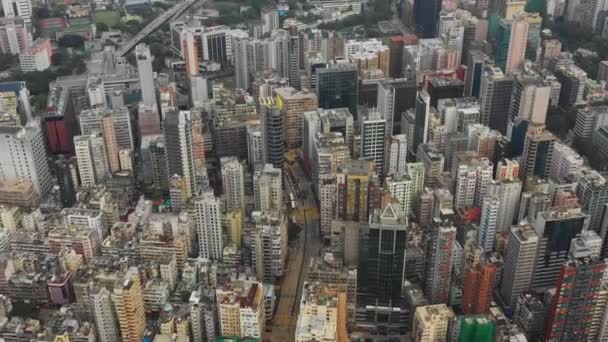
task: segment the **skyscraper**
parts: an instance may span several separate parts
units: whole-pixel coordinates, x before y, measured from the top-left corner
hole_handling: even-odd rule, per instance
[[[275,168],[282,169],[283,167],[285,147],[284,130],[284,117],[278,106],[272,98],[266,97],[260,99],[262,129],[262,133],[264,144],[264,151],[265,163],[272,164]]]
[[[385,162],[386,168],[384,172],[387,177],[390,175],[402,175],[407,173],[407,156],[408,152],[407,147],[407,137],[403,134],[399,134],[391,137],[387,139],[386,154],[386,160]]]
[[[379,188],[379,183],[372,161],[358,160],[351,160],[346,162],[338,169],[336,177],[337,181],[337,192],[336,215],[338,219],[349,221],[367,222],[369,218],[369,213],[373,213],[374,208],[376,208]]]
[[[82,187],[87,188],[103,182],[109,175],[110,170],[107,158],[107,154],[102,134],[99,132],[95,132],[87,136],[78,136],[74,137],[75,154],[77,159],[79,175]]]
[[[588,229],[595,231],[598,235],[602,233],[600,228],[604,213],[604,206],[608,201],[608,184],[605,178],[596,171],[585,169],[578,179],[578,183],[576,189],[576,194],[580,202],[581,206],[589,215],[589,220]],[[605,236],[600,237],[605,238]]]
[[[412,155],[416,154],[418,150],[418,146],[421,144],[426,144],[428,139],[428,134],[430,122],[431,113],[430,112],[430,96],[426,91],[422,91],[417,94],[415,106],[415,115],[413,144],[410,148]]]
[[[163,130],[165,153],[167,159],[168,177],[171,177],[176,174],[184,178],[186,185],[186,197],[189,198],[196,193],[196,188],[194,166],[194,154],[192,137],[191,118],[189,111],[179,111],[175,109],[167,113],[163,126]]]
[[[359,272],[367,276],[358,278],[357,290],[359,297],[356,304],[366,312],[364,321],[372,324],[389,328],[399,328],[400,322],[399,318],[402,298],[401,291],[403,280],[403,272],[406,241],[405,217],[401,211],[398,201],[392,199],[381,209],[376,210],[370,217],[369,224],[363,228],[365,236],[363,244],[360,248],[361,254],[359,262]],[[388,315],[387,319],[377,319],[380,312],[384,315]],[[386,307],[392,308],[386,311]]]
[[[153,110],[157,111],[157,105],[156,92],[154,78],[154,74],[152,66],[152,56],[149,47],[145,44],[138,44],[135,49],[135,54],[142,96],[142,101],[144,105],[153,108]]]
[[[356,122],[357,118],[358,88],[358,69],[356,65],[350,64],[333,64],[328,68],[317,69],[317,94],[319,107],[326,109],[339,108],[347,107],[354,118]]]
[[[223,157],[220,161],[221,165],[222,183],[223,193],[226,199],[226,210],[244,210],[245,206],[244,173],[243,166],[236,157]]]
[[[469,97],[471,96],[479,98],[481,91],[481,86],[482,78],[486,64],[489,58],[486,54],[478,50],[471,50],[469,53],[467,65],[467,71],[466,75],[465,84],[464,96]]]
[[[506,74],[510,74],[520,68],[525,58],[527,37],[528,35],[529,24],[521,17],[517,17],[512,20],[505,19],[501,19],[498,31],[498,39],[496,57],[496,63]]]
[[[500,202],[495,198],[488,197],[484,200],[481,212],[481,216],[478,235],[478,243],[485,252],[491,252],[493,249],[497,231],[498,217]]]
[[[111,294],[105,287],[99,287],[91,296],[93,315],[95,320],[96,330],[99,334],[100,342],[107,342],[118,341],[120,338],[120,332],[118,328],[118,325],[112,304],[112,299]]]
[[[509,235],[504,263],[503,277],[500,286],[500,295],[505,305],[513,307],[519,296],[521,294],[529,290],[531,283],[535,262],[538,241],[538,237],[533,226],[525,224],[512,227]]]
[[[464,272],[463,287],[463,298],[462,307],[463,313],[467,315],[476,314],[487,314],[492,300],[497,269],[496,265],[492,263],[483,263],[469,268]]]
[[[141,280],[137,267],[130,267],[122,278],[117,280],[113,290],[113,299],[121,333],[122,341],[136,342],[141,340],[144,335],[146,323]]]
[[[501,69],[491,65],[487,65],[484,69],[481,79],[480,99],[481,103],[481,123],[499,131],[504,135],[507,133],[508,119],[508,114],[511,95],[513,87],[513,78],[505,76]]]
[[[385,131],[386,121],[378,112],[370,112],[360,120],[361,124],[360,128],[361,136],[361,158],[373,161],[378,174],[382,178],[384,163]]]
[[[302,142],[302,130],[303,114],[304,112],[317,110],[318,103],[316,94],[306,91],[297,91],[296,89],[289,87],[279,88],[274,90],[276,96],[276,102],[278,109],[284,113],[284,120],[285,140],[288,148],[292,148],[300,146]]]
[[[528,131],[525,140],[520,177],[524,180],[530,177],[534,176],[546,179],[549,173],[549,168],[552,162],[554,146],[557,138],[552,133],[546,129],[544,125],[535,125],[528,128]]]
[[[437,0],[415,0],[414,3],[415,31],[420,38],[435,38],[437,34],[439,15],[442,5],[441,1]]]
[[[456,238],[456,227],[449,222],[435,221],[431,228],[430,237],[427,244],[427,253],[425,270],[426,282],[425,293],[430,303],[446,303],[448,302],[452,273],[454,243]]]
[[[282,185],[282,170],[275,168],[270,164],[265,164],[262,169],[256,170],[253,177],[254,195],[254,209],[262,212],[280,212],[283,206]]]
[[[246,90],[250,88],[251,81],[251,77],[248,64],[249,62],[249,56],[248,52],[250,39],[249,35],[244,33],[241,35],[239,30],[233,30],[239,33],[231,35],[233,47],[235,74],[235,84],[236,88],[240,88]]]
[[[222,233],[221,204],[219,199],[214,196],[212,192],[203,192],[201,195],[194,198],[194,208],[195,226],[198,232],[199,246],[199,256],[203,258],[218,260],[222,259],[223,246]]]

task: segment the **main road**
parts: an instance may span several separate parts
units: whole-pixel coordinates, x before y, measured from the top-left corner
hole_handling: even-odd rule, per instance
[[[182,14],[197,1],[195,0],[186,0],[186,1],[177,3],[171,8],[160,15],[152,21],[134,36],[129,39],[119,47],[117,52],[119,56],[124,56],[145,38],[160,27],[162,24],[171,19],[175,19]]]

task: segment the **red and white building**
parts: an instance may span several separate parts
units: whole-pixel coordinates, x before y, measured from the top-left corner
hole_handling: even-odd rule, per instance
[[[47,39],[38,39],[25,51],[19,55],[19,59],[22,71],[25,72],[38,71],[42,71],[46,69],[51,66],[51,59],[53,52],[53,50],[50,39],[46,38]]]

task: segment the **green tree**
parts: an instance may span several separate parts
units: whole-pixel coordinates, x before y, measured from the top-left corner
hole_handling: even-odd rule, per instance
[[[74,34],[67,34],[59,39],[58,41],[58,45],[65,48],[70,47],[74,48],[81,49],[84,47],[84,38],[78,35]]]
[[[106,32],[110,30],[109,29],[108,25],[102,22],[96,24],[96,29],[99,35],[101,35],[102,32]]]
[[[0,53],[0,71],[3,71],[9,69],[14,66],[18,65],[18,59],[17,55],[13,55],[8,53]]]

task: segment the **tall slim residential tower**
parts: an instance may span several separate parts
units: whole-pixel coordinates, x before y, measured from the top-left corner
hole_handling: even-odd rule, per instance
[[[417,307],[415,311],[413,325],[413,335],[416,342],[424,342],[445,341],[448,336],[448,329],[450,322],[455,316],[453,310],[445,304],[436,304]]]
[[[398,201],[392,200],[384,207],[375,211],[370,217],[368,226],[364,228],[366,234],[364,245],[360,247],[361,255],[359,261],[359,271],[367,276],[358,278],[357,291],[360,299],[357,300],[357,305],[366,311],[366,323],[385,325],[398,324],[402,298],[401,293],[405,255],[406,241],[405,217],[402,213]],[[387,319],[382,321],[370,317],[377,317],[379,312],[390,315]],[[387,307],[392,309],[386,310]]]
[[[317,94],[319,107],[326,109],[341,108],[347,107],[354,118],[356,122],[357,118],[358,90],[358,69],[356,65],[352,64],[335,64],[327,68],[323,68],[317,69],[317,73],[316,77],[317,83]]]
[[[547,178],[552,160],[554,146],[556,141],[556,137],[542,125],[535,125],[529,128],[525,140],[520,177],[524,180],[530,177],[535,176],[542,178]]]
[[[487,314],[489,310],[493,295],[497,270],[497,266],[492,263],[480,263],[465,270],[463,278],[463,301],[462,305],[463,313],[468,315],[475,314]]]
[[[171,177],[176,174],[184,178],[185,184],[185,195],[188,199],[196,193],[196,183],[194,165],[194,153],[192,137],[192,128],[190,111],[183,111],[173,110],[168,112],[163,125],[163,130],[165,151],[165,155],[167,159],[168,177]]]
[[[372,161],[360,160],[351,160],[346,162],[338,169],[336,177],[337,181],[337,194],[336,215],[338,219],[349,221],[368,222],[369,216],[377,206],[376,204],[380,185]]]
[[[402,175],[407,173],[407,137],[403,134],[399,134],[391,137],[387,139],[386,154],[386,160],[385,162],[386,168],[384,172],[387,177],[391,175]]]
[[[222,184],[223,190],[226,200],[226,210],[244,210],[245,208],[244,174],[243,166],[236,157],[223,157],[220,162],[221,164]]]
[[[113,299],[121,333],[122,341],[127,342],[139,342],[144,335],[146,322],[141,280],[137,267],[130,267],[122,278],[118,280],[114,287],[113,294]]]
[[[221,201],[214,196],[212,192],[205,192],[194,199],[194,209],[195,225],[198,233],[199,243],[199,257],[216,260],[221,260],[223,251],[222,228],[221,205]]]
[[[5,147],[0,150],[0,176],[3,180],[12,182],[22,179],[26,179],[32,182],[35,189],[41,197],[47,194],[53,186],[49,167],[47,161],[47,156],[45,143],[39,120],[35,119],[30,121],[24,126],[0,126],[0,146]]]
[[[248,53],[250,38],[245,32],[243,35],[236,33],[231,36],[232,38],[234,60],[236,88],[245,89],[245,90],[249,89],[251,82],[251,77],[248,64],[249,62],[249,55]],[[240,32],[239,30],[235,30],[236,32]]]
[[[138,44],[135,49],[135,54],[140,83],[143,104],[157,110],[157,105],[156,92],[154,78],[154,74],[152,66],[152,56],[149,47],[145,44]]]
[[[454,243],[456,238],[456,227],[448,222],[437,222],[436,220],[431,229],[431,234],[428,241],[425,271],[426,281],[425,293],[430,303],[447,303],[449,298],[449,290],[451,285],[452,265]]]
[[[512,20],[502,19],[499,26],[498,35],[498,43],[496,55],[496,63],[506,74],[510,74],[519,69],[525,59],[526,45],[529,26],[528,22],[524,18],[518,17]]]
[[[500,288],[500,295],[505,304],[513,308],[519,295],[529,290],[531,283],[535,262],[538,238],[533,226],[525,224],[512,227],[509,235],[506,253],[504,259],[504,264],[503,275]]]
[[[263,169],[255,171],[253,178],[255,210],[263,212],[280,212],[282,208],[282,170],[275,168],[270,164],[265,164]]]
[[[412,146],[410,148],[412,156],[416,154],[418,150],[418,146],[421,144],[426,144],[428,140],[428,131],[429,133],[431,115],[430,110],[430,97],[426,91],[422,91],[417,94],[415,105],[415,110],[414,133]]]
[[[84,136],[75,136],[74,139],[75,152],[77,160],[80,179],[82,187],[90,187],[101,183],[110,175],[109,171],[110,171],[104,140],[102,134],[99,132],[95,132],[90,135]]]
[[[114,311],[111,294],[106,288],[100,286],[91,296],[91,303],[96,326],[96,330],[99,334],[100,342],[109,342],[118,341],[120,338],[120,332],[118,328],[118,323]]]
[[[265,162],[273,165],[275,168],[282,169],[283,167],[285,147],[284,130],[284,118],[282,113],[278,106],[272,98],[266,97],[268,98],[260,98],[260,102],[262,127],[262,133],[264,144],[264,152]]]
[[[485,252],[492,252],[494,245],[494,241],[496,236],[498,220],[498,216],[500,203],[497,198],[487,197],[483,202],[479,227],[478,238],[478,243]]]
[[[362,118],[360,131],[361,135],[361,159],[370,160],[374,162],[374,166],[381,179],[383,174],[384,162],[385,132],[386,120],[382,118],[378,112],[371,112]]]
[[[248,159],[249,165],[263,164],[264,160],[264,146],[263,141],[262,130],[259,125],[251,125],[247,127],[247,137]]]

